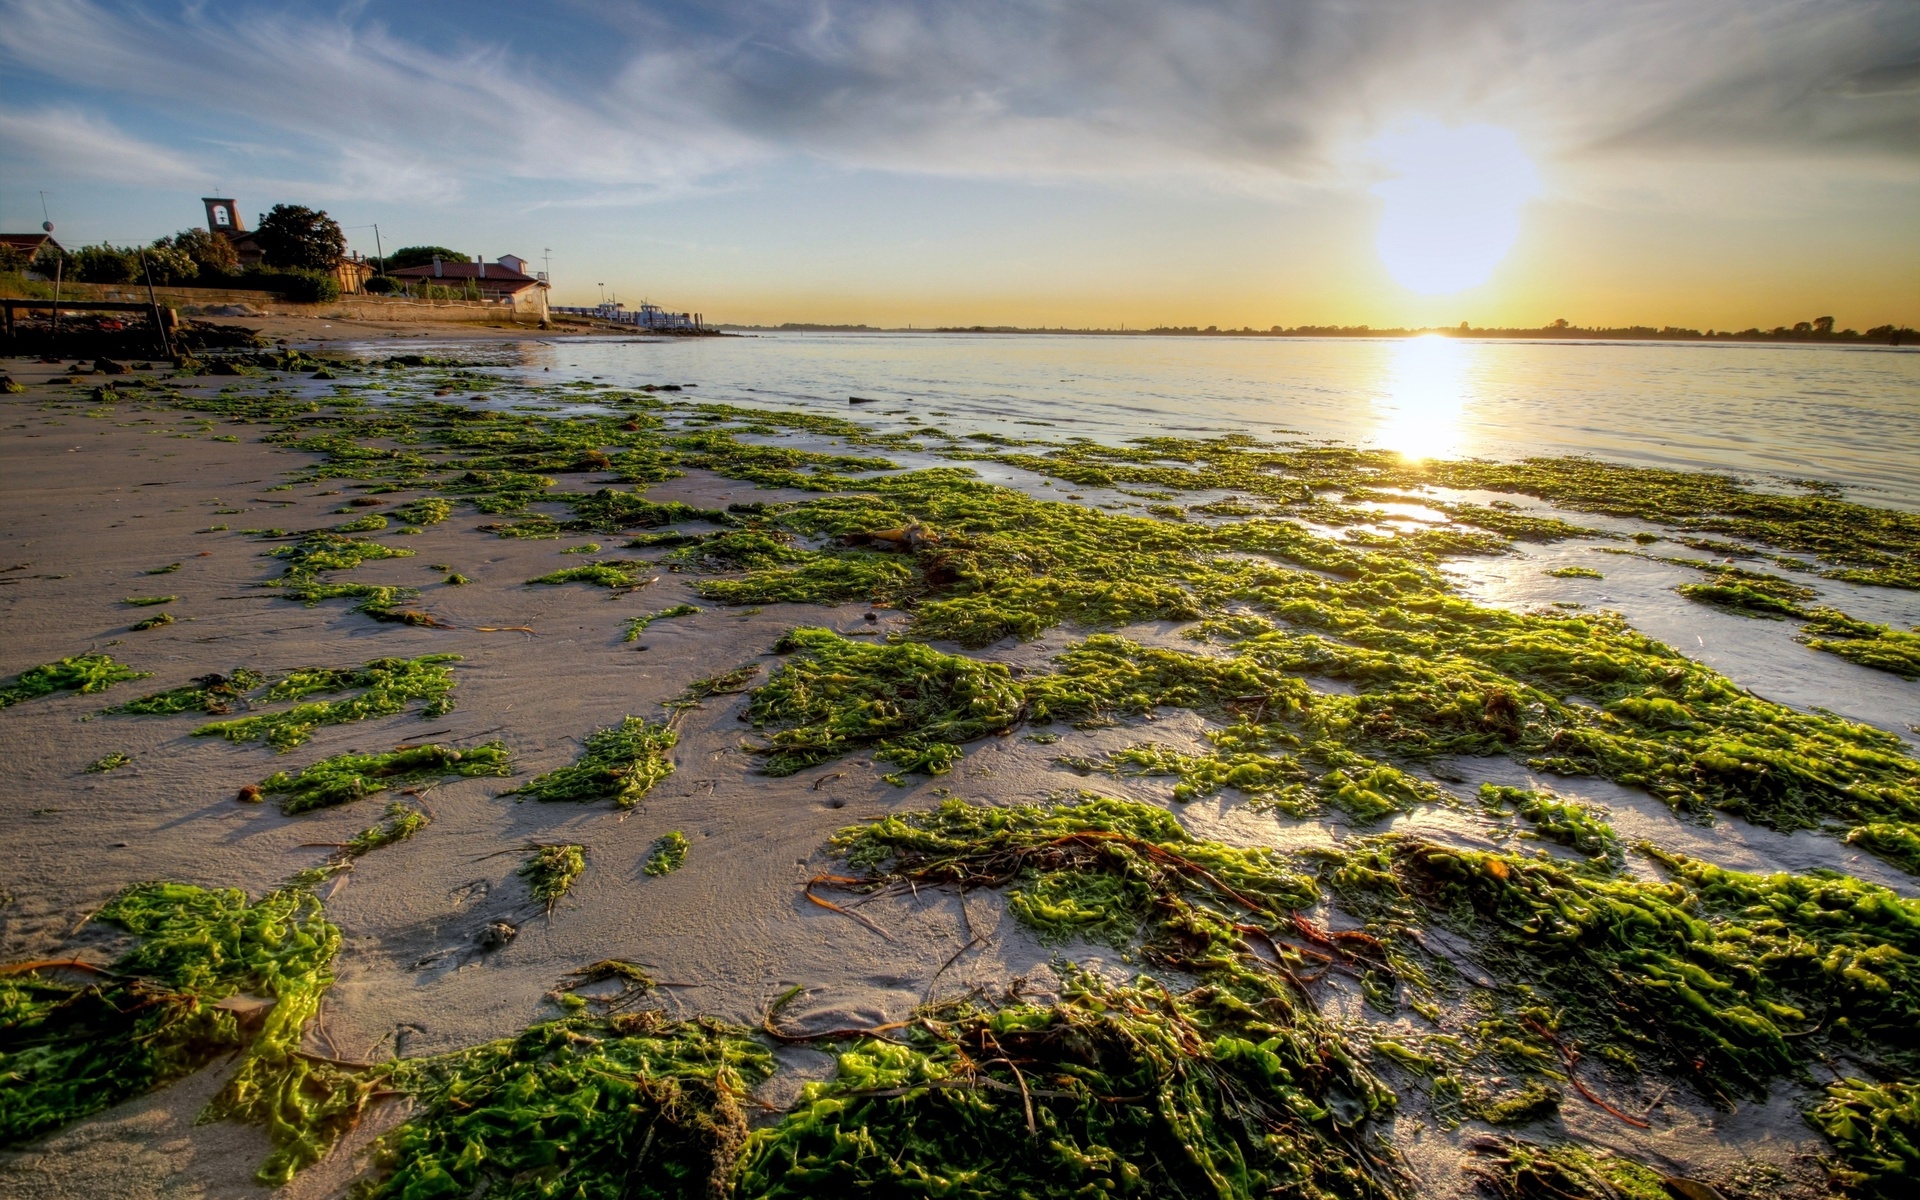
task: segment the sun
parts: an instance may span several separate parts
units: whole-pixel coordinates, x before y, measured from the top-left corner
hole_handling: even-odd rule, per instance
[[[1452,294],[1485,283],[1517,240],[1523,207],[1540,189],[1538,173],[1511,131],[1487,124],[1450,127],[1425,119],[1402,123],[1374,140],[1370,148],[1390,174],[1372,190],[1385,203],[1376,244],[1382,261],[1394,279],[1409,290],[1428,295]]]

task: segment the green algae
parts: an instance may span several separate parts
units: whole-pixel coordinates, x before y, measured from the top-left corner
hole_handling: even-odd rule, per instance
[[[281,797],[281,810],[290,815],[355,801],[405,783],[445,777],[505,776],[512,773],[511,756],[503,742],[495,741],[464,749],[437,744],[399,747],[390,752],[371,754],[347,753],[329,757],[295,772],[276,772],[257,785],[262,795]]]
[[[674,710],[701,707],[701,701],[716,695],[735,695],[747,690],[747,684],[760,672],[760,664],[750,662],[729,670],[694,680],[676,697],[664,703],[664,707]]]
[[[1833,1178],[1850,1193],[1882,1200],[1899,1200],[1912,1194],[1915,1179],[1920,1179],[1920,1084],[1909,1082],[1876,1083],[1851,1077],[1827,1086],[1827,1098],[1807,1113],[1809,1121],[1834,1143],[1839,1161],[1830,1168]]]
[[[161,612],[152,617],[147,618],[128,627],[132,631],[145,631],[166,626],[175,623],[176,618],[165,612]]]
[[[754,752],[763,756],[762,770],[769,775],[784,776],[868,747],[881,759],[895,763],[905,772],[946,773],[960,757],[959,744],[1010,728],[1020,714],[1021,694],[1005,667],[947,654],[913,641],[879,646],[848,640],[826,629],[802,627],[791,631],[776,644],[775,653],[794,655],[751,698],[746,716],[766,739]]]
[[[1119,988],[1088,975],[1073,975],[1057,1004],[1010,1002],[995,1010],[960,1005],[922,1011],[901,1043],[866,1038],[840,1052],[832,1081],[804,1085],[798,1104],[778,1125],[751,1134],[731,1191],[742,1198],[857,1194],[1063,1197],[1096,1195],[1253,1197],[1273,1194],[1320,1200],[1390,1197],[1401,1193],[1393,1162],[1365,1135],[1365,1120],[1380,1105],[1377,1084],[1327,1040],[1311,1018],[1278,1003],[1256,1007],[1209,988],[1174,996],[1150,984]]]
[[[579,844],[538,844],[517,873],[526,880],[533,898],[543,903],[549,915],[557,903],[567,894],[585,869],[585,847]]]
[[[838,882],[863,892],[908,884],[1007,888],[1010,912],[1044,936],[1131,942],[1149,963],[1199,975],[1203,983],[1179,996],[1148,980],[1122,987],[1070,969],[1056,1003],[938,1004],[915,1014],[900,1041],[863,1038],[840,1054],[835,1079],[808,1086],[782,1123],[753,1134],[737,1176],[736,1195],[789,1196],[856,1192],[1060,1196],[1103,1194],[1251,1196],[1276,1193],[1319,1199],[1397,1196],[1402,1183],[1390,1158],[1366,1135],[1366,1120],[1392,1106],[1392,1095],[1306,999],[1292,970],[1310,961],[1288,942],[1303,935],[1295,913],[1315,900],[1314,885],[1272,850],[1238,850],[1193,839],[1158,807],[1094,797],[1061,806],[997,808],[950,801],[932,812],[885,818],[837,834],[832,848],[868,876]]]
[[[177,601],[178,597],[171,595],[162,596],[132,597],[123,599],[122,603],[133,606],[155,606],[170,603]]]
[[[1558,578],[1584,578],[1601,579],[1605,578],[1604,573],[1592,568],[1574,565],[1570,565],[1547,570],[1543,573],[1548,576]]]
[[[1832,873],[1753,875],[1642,846],[1670,874],[1667,882],[1648,882],[1587,871],[1549,860],[1470,850],[1390,837],[1337,857],[1327,879],[1346,905],[1371,917],[1370,928],[1388,938],[1429,916],[1479,941],[1479,960],[1504,972],[1521,1015],[1622,1065],[1648,1056],[1711,1099],[1764,1092],[1770,1079],[1795,1075],[1834,1050],[1893,1073],[1911,1073],[1920,1062],[1920,904],[1884,888]]]
[[[643,866],[644,874],[657,877],[668,874],[684,865],[690,848],[688,840],[681,831],[671,831],[656,839]]]
[[[1910,680],[1920,680],[1920,633],[1896,630],[1888,626],[1854,619],[1833,609],[1817,608],[1804,614],[1810,618],[1799,636],[1812,649],[1836,655],[1862,666],[1885,671]]]
[[[643,1200],[698,1200],[726,1193],[727,1178],[748,1132],[744,1099],[775,1070],[774,1056],[745,1030],[711,1021],[667,1021],[654,1011],[578,1017],[534,1025],[515,1037],[434,1058],[397,1063],[387,1082],[415,1097],[416,1114],[380,1141],[375,1158],[383,1176],[362,1189],[363,1200],[423,1200],[427,1197],[480,1195],[515,1200],[562,1196]]]
[[[567,495],[555,497],[568,503],[575,515],[560,527],[569,531],[592,531],[611,534],[634,528],[658,528],[663,526],[697,522],[728,525],[733,523],[733,518],[721,511],[694,507],[678,501],[660,502],[652,501],[637,493],[602,489],[592,493]]]
[[[427,813],[398,801],[389,803],[381,820],[357,833],[346,842],[339,845],[335,853],[320,865],[294,873],[287,886],[312,888],[352,869],[359,858],[375,850],[407,840],[429,824],[431,820]]]
[[[451,516],[454,508],[452,501],[436,496],[427,496],[402,504],[395,509],[395,513],[408,525],[424,527],[442,523]]]
[[[371,660],[359,669],[308,668],[290,673],[268,687],[262,701],[304,700],[290,709],[206,724],[194,730],[194,736],[219,736],[231,741],[264,741],[282,753],[305,743],[319,726],[352,722],[400,713],[419,700],[423,720],[442,715],[453,710],[452,692],[456,682],[448,663],[461,660],[458,654],[434,654],[411,659],[387,658]],[[307,696],[354,690],[357,694],[336,700],[304,701]]]
[[[528,585],[555,585],[579,582],[607,588],[619,592],[635,590],[653,582],[658,577],[646,575],[654,566],[643,560],[608,559],[595,561],[579,566],[562,569],[527,581]]]
[[[1490,1191],[1503,1200],[1674,1200],[1676,1193],[1668,1190],[1663,1176],[1643,1164],[1616,1153],[1568,1144],[1547,1146],[1521,1141],[1497,1141],[1480,1148],[1485,1159],[1475,1170]]]
[[[282,577],[267,581],[263,586],[280,589],[309,608],[329,599],[345,598],[359,601],[352,609],[377,620],[411,624],[436,624],[431,617],[405,606],[418,595],[416,589],[393,586],[330,582],[322,578],[327,573],[350,570],[364,562],[411,556],[415,552],[325,530],[304,533],[297,542],[267,552],[286,561]]]
[[[1467,1094],[1461,1105],[1468,1115],[1492,1125],[1501,1126],[1527,1124],[1546,1119],[1559,1111],[1562,1098],[1560,1091],[1538,1080],[1533,1080],[1518,1088],[1504,1093],[1488,1095]]]
[[[138,885],[121,894],[93,918],[139,937],[139,943],[86,986],[63,982],[54,966],[30,966],[0,975],[0,1058],[11,1084],[0,1091],[0,1143],[15,1145],[190,1073],[222,1053],[245,1050],[239,1068],[203,1116],[238,1117],[264,1124],[275,1147],[259,1173],[262,1183],[284,1183],[298,1167],[317,1160],[356,1119],[371,1092],[368,1083],[299,1049],[301,1032],[317,1012],[341,938],[311,894],[297,887],[275,891],[252,903],[242,892],[163,883]],[[261,1010],[248,996],[268,1001],[256,1031],[240,1015]]]
[[[624,642],[634,642],[654,621],[696,614],[702,611],[699,607],[684,603],[651,613],[629,619],[623,638]]]
[[[547,802],[589,802],[610,798],[620,809],[632,809],[656,784],[673,773],[674,765],[668,754],[678,742],[678,734],[670,727],[630,715],[618,725],[596,730],[587,736],[580,757],[573,764],[539,776],[509,793]]]
[[[104,654],[89,654],[66,658],[25,671],[0,688],[0,710],[18,703],[66,691],[93,695],[121,682],[150,677],[151,673],[137,672]]]
[[[102,710],[110,714],[149,715],[173,715],[190,711],[219,715],[229,713],[233,705],[242,701],[245,695],[265,682],[265,676],[244,668],[238,668],[229,675],[211,674],[195,678],[191,684],[146,696]]]
[[[562,549],[559,553],[566,554],[592,554],[599,553],[602,548],[599,543],[590,542],[579,545]]]
[[[839,832],[829,846],[853,868],[876,873],[861,887],[871,890],[898,878],[961,887],[1008,887],[1008,910],[1043,938],[1058,942],[1077,936],[1125,947],[1153,920],[1154,957],[1173,965],[1194,965],[1182,938],[1204,935],[1233,946],[1241,939],[1231,926],[1211,927],[1224,913],[1245,909],[1276,924],[1317,900],[1317,888],[1274,850],[1231,848],[1192,839],[1166,809],[1090,795],[1055,806],[982,806],[951,799],[931,811],[888,817]],[[1216,952],[1210,945],[1197,961],[1205,963]]]
[[[1595,806],[1578,800],[1558,797],[1535,790],[1484,784],[1478,793],[1484,808],[1498,815],[1514,814],[1533,825],[1531,835],[1575,849],[1613,870],[1618,870],[1625,862],[1625,847],[1606,819],[1604,811]]]
[[[114,751],[90,763],[85,769],[88,773],[107,773],[130,764],[133,760],[133,756],[123,751]]]

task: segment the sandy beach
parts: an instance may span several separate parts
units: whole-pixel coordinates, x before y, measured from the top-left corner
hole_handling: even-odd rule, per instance
[[[865,644],[911,637],[922,614],[881,602],[715,604],[703,575],[653,551],[626,588],[527,582],[586,560],[568,552],[615,539],[588,531],[502,537],[499,518],[462,506],[450,518],[374,539],[406,553],[354,567],[354,584],[414,589],[427,622],[377,621],[329,599],[309,608],[270,588],[289,531],[326,529],[374,507],[395,511],[435,489],[305,478],[327,455],[263,439],[273,424],[205,412],[223,394],[333,395],[330,384],[300,375],[173,378],[178,401],[144,403],[145,370],[90,407],[84,390],[109,382],[15,359],[8,368],[26,392],[0,398],[0,591],[8,632],[0,677],[80,654],[104,653],[147,677],[98,694],[59,694],[14,705],[0,719],[0,752],[11,769],[0,831],[11,847],[0,926],[6,960],[114,959],[132,939],[90,917],[131,885],[162,880],[264,895],[332,857],[398,796],[430,821],[405,842],[367,854],[313,888],[342,940],[318,1013],[301,1034],[306,1054],[353,1067],[460,1052],[569,1013],[568,974],[609,959],[644,966],[663,1018],[708,1017],[753,1030],[777,1007],[785,1030],[893,1030],[932,999],[1056,997],[1074,965],[1122,987],[1143,967],[1137,950],[1077,938],[1047,941],[1011,913],[1000,890],[900,886],[821,904],[809,883],[848,870],[828,841],[848,826],[958,800],[989,806],[1100,794],[1174,810],[1190,835],[1224,847],[1334,854],[1379,831],[1486,853],[1507,845],[1512,830],[1461,809],[1479,783],[1544,788],[1539,773],[1499,755],[1412,767],[1414,785],[1457,799],[1364,818],[1336,806],[1296,820],[1230,787],[1176,805],[1170,777],[1101,767],[1149,738],[1166,753],[1207,756],[1222,722],[1176,704],[1069,727],[1012,724],[969,742],[950,773],[904,774],[862,752],[781,778],[767,774],[745,711],[785,659],[771,652],[791,628],[818,625]],[[267,1193],[252,1175],[271,1143],[256,1125],[195,1120],[237,1067],[232,1057],[0,1156],[0,1178],[23,1194],[58,1196],[247,1196]],[[304,668],[452,654],[453,709],[320,726],[297,748],[192,736],[204,718],[103,714],[107,704],[245,670],[273,679]],[[1756,1157],[1794,1194],[1816,1194],[1822,1139],[1796,1115],[1810,1089],[1781,1079],[1762,1102],[1725,1109],[1664,1084],[1638,1093],[1652,1126],[1570,1098],[1551,1119],[1560,1134],[1735,1187]],[[1553,780],[1555,792],[1608,813],[1620,836],[1752,871],[1830,869],[1913,894],[1909,876],[1827,833],[1770,829],[1728,815],[1712,826],[1637,789],[1590,777]],[[442,778],[293,816],[242,795],[269,774],[331,757],[428,743],[470,749],[496,740],[511,754],[511,777]],[[576,760],[588,735],[633,715],[672,726],[672,771],[635,806],[535,802],[508,790]],[[1473,1188],[1471,1131],[1435,1119],[1435,1100],[1402,1088],[1392,1146],[1424,1198]],[[819,502],[822,493],[685,465],[676,477],[633,489],[648,502],[704,510]],[[369,1169],[372,1140],[420,1111],[400,1094],[375,1100],[340,1144],[281,1191],[290,1197],[333,1196]],[[1517,612],[1540,611],[1544,568],[1599,560],[1585,543],[1477,559],[1463,585]],[[834,1072],[836,1040],[771,1043],[778,1069],[754,1091],[761,1127]],[[1070,622],[974,647],[934,638],[933,647],[1042,678],[1089,630]],[[321,354],[346,341],[370,355],[407,350],[406,340],[366,345],[368,329],[304,318],[260,322],[263,337]],[[1384,1036],[1359,974],[1320,973],[1310,995],[1329,1021]],[[521,867],[540,846],[581,846],[586,870],[553,906],[533,897]],[[1674,569],[1650,558],[1608,567],[1622,600],[1663,621]],[[1114,621],[1139,654],[1195,652],[1189,619]],[[1861,704],[1881,713],[1910,699],[1909,685],[1836,661],[1819,687],[1859,676]],[[1763,679],[1782,653],[1811,653],[1779,638],[1717,657],[1722,669]],[[655,876],[647,867],[669,831],[687,838],[686,866]],[[676,708],[698,680],[752,667],[737,685]],[[833,439],[798,431],[772,442],[826,455]],[[1029,466],[1001,476],[1041,497],[1047,481]],[[681,432],[697,434],[713,413],[669,409]],[[696,607],[627,638],[633,617]],[[1355,918],[1320,903],[1312,919],[1357,929]],[[1308,673],[1325,695],[1354,695],[1353,684]],[[1636,858],[1625,877],[1657,884],[1661,871]],[[1740,631],[1747,617],[1715,615],[1704,629]],[[449,326],[404,334],[454,343]],[[1171,987],[1193,987],[1196,976],[1160,971]],[[130,628],[162,608],[172,623]]]

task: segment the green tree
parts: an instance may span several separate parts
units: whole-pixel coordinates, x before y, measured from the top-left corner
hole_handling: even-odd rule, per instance
[[[443,262],[458,263],[467,263],[472,261],[469,256],[444,247],[425,245],[404,247],[387,256],[384,265],[387,271],[429,265],[437,255]]]
[[[0,243],[0,273],[21,273],[28,269],[29,256],[13,245]]]
[[[213,277],[235,274],[239,266],[237,255],[230,241],[226,236],[198,228],[183,230],[169,238],[158,239],[154,244],[156,248],[166,246],[187,256],[193,261],[199,275]]]
[[[136,278],[137,260],[133,249],[117,247],[105,242],[95,245],[84,246],[73,252],[68,273],[70,277],[83,282],[113,284],[129,282]]]
[[[332,270],[345,252],[346,240],[340,226],[324,212],[297,205],[278,204],[261,217],[254,237],[263,250],[264,265],[281,269]]]
[[[136,260],[136,268],[142,272],[136,276],[135,282],[141,282],[149,273],[153,284],[160,285],[182,283],[194,280],[199,274],[199,266],[188,253],[172,245],[168,239],[161,238],[144,251],[144,264]]]
[[[1835,318],[1831,316],[1816,317],[1812,324],[1813,332],[1824,337],[1832,334],[1835,323]]]

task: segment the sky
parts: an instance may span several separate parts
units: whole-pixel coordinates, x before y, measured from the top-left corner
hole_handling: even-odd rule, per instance
[[[234,196],[248,220],[279,201],[325,208],[364,250],[426,243],[549,267],[557,303],[646,299],[727,322],[1185,326],[1663,324],[1738,329],[1834,315],[1843,327],[1920,322],[1920,2],[1902,0],[983,0],[909,3],[410,0],[406,3],[110,3],[93,0],[0,0],[0,231],[37,229],[44,202],[64,245],[143,242],[203,222],[202,195]]]

